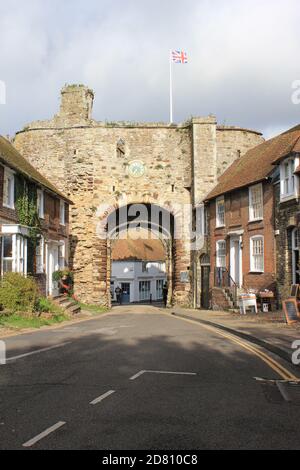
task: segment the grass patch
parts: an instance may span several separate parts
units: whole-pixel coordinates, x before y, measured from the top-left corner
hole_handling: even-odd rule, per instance
[[[63,314],[58,314],[54,315],[50,318],[46,318],[35,316],[31,316],[27,317],[16,313],[9,316],[0,315],[0,327],[4,327],[18,330],[19,329],[35,328],[37,329],[43,326],[48,326],[58,324],[69,319],[69,317]]]
[[[87,311],[94,315],[97,315],[105,313],[109,311],[110,310],[106,307],[102,307],[98,305],[94,305],[90,304],[79,303],[80,306],[83,311]]]

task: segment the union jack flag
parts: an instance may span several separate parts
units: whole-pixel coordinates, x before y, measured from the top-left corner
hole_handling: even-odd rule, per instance
[[[175,50],[171,52],[172,56],[172,61],[176,63],[180,63],[184,64],[188,63],[187,57],[187,53],[183,51],[182,51]]]

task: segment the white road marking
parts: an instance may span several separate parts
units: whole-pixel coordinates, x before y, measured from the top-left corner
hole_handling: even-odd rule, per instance
[[[142,371],[141,371],[135,375],[130,378],[131,381],[133,381],[140,377],[141,376],[147,372],[144,370]]]
[[[116,392],[112,390],[111,390],[97,398],[90,403],[90,405],[95,405],[101,402]]]
[[[62,347],[67,345],[71,343],[70,342],[67,342],[57,345],[45,348],[32,351],[31,352],[16,356],[8,358],[7,357],[7,362],[10,361],[14,361],[23,358],[33,355],[48,351]]]
[[[141,376],[147,373],[152,374],[171,375],[191,376],[197,376],[197,373],[185,372],[164,371],[162,371],[146,370],[142,370],[144,371],[141,371],[129,379],[133,381],[135,380]]]
[[[290,402],[291,400],[287,390],[285,389],[284,384],[284,383],[280,381],[276,381],[276,385],[278,389],[285,401]]]
[[[59,422],[47,429],[38,435],[27,442],[23,444],[23,447],[31,447],[36,443],[63,426],[67,423],[64,422]]]

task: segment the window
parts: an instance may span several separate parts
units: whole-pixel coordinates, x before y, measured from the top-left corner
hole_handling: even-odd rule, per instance
[[[64,269],[66,267],[65,250],[65,244],[63,243],[58,246],[58,261],[59,267],[60,269]]]
[[[263,189],[262,184],[258,184],[249,188],[249,220],[252,221],[259,220],[263,219]]]
[[[147,273],[149,271],[148,266],[148,262],[142,262],[142,271],[143,273]]]
[[[293,284],[299,284],[300,282],[300,239],[299,235],[300,235],[298,227],[292,230],[292,280]]]
[[[252,272],[264,272],[264,240],[263,236],[256,236],[251,238],[250,243],[250,260],[251,260],[250,264],[251,264],[250,268]]]
[[[40,189],[38,189],[37,192],[37,209],[39,218],[44,219],[44,191]]]
[[[216,226],[219,227],[223,227],[225,224],[225,202],[224,197],[221,197],[216,200]]]
[[[42,236],[41,238],[37,240],[36,251],[36,272],[37,274],[41,274],[44,273],[44,239]]]
[[[289,158],[281,163],[280,170],[281,197],[283,199],[292,197],[296,195],[296,178],[294,174],[295,169],[296,165],[296,160],[299,160],[294,158]]]
[[[2,239],[2,274],[13,271],[13,237],[11,236],[4,236]]]
[[[65,202],[62,200],[60,200],[60,225],[65,225]]]
[[[139,300],[142,301],[150,300],[151,286],[151,282],[149,281],[140,281],[139,284]]]
[[[4,170],[3,192],[3,206],[12,209],[14,209],[15,198],[14,195],[14,173],[6,167]]]
[[[198,235],[202,235],[203,236],[207,235],[208,230],[207,229],[207,212],[205,209],[205,208],[204,204],[202,204],[197,208],[196,213],[196,224]]]
[[[156,300],[163,299],[163,294],[164,280],[157,280],[156,283]]]
[[[216,247],[216,267],[221,268],[226,268],[226,242],[225,240],[221,240],[217,242]]]
[[[27,273],[27,239],[19,235],[6,235],[2,237],[2,263],[1,268],[2,274],[9,272],[15,272],[26,275]]]

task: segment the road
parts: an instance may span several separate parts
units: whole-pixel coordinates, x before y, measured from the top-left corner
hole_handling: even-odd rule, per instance
[[[300,406],[285,400],[276,386],[259,382],[255,378],[277,380],[282,377],[256,354],[214,331],[172,316],[159,309],[145,306],[119,307],[108,315],[55,329],[38,331],[6,339],[8,363],[0,367],[0,449],[99,449],[144,450],[239,449],[300,449]]]

